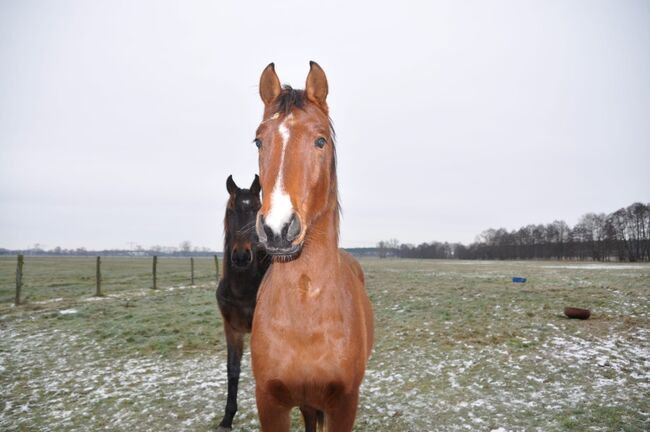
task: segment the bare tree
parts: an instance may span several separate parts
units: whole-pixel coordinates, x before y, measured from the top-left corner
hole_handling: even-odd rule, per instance
[[[192,248],[191,242],[187,240],[181,242],[179,246],[180,251],[185,254],[187,254],[191,252]]]
[[[386,246],[388,249],[389,254],[394,257],[395,257],[399,256],[399,252],[400,244],[398,240],[394,238],[392,238],[386,242]]]
[[[385,241],[381,240],[383,241],[378,242],[377,247],[380,260],[386,258],[388,249]]]

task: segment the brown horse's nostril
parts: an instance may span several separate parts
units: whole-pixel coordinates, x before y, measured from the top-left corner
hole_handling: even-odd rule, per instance
[[[260,211],[257,218],[255,227],[257,236],[260,243],[265,244],[267,241],[267,237],[265,227],[264,218]]]
[[[258,229],[258,235],[261,242],[266,243],[271,242],[276,240],[276,235],[273,231],[271,227],[267,225],[264,216],[260,216],[261,231]]]
[[[291,242],[296,239],[299,235],[301,230],[301,226],[298,218],[295,213],[292,216],[287,229],[286,236],[287,241]]]

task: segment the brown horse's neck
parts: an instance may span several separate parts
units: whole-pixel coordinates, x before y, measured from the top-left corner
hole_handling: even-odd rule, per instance
[[[338,208],[332,208],[323,213],[313,224],[306,236],[305,241],[305,255],[314,254],[319,254],[335,255],[338,250],[338,221],[339,217],[338,212]]]
[[[298,266],[304,265],[309,266],[316,265],[320,267],[327,264],[332,259],[338,259],[339,212],[338,204],[335,193],[334,198],[332,205],[314,220],[307,232],[301,253],[296,259],[286,263]]]

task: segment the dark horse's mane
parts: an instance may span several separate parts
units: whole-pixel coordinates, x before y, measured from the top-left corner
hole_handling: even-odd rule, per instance
[[[304,90],[292,88],[290,85],[285,84],[275,102],[273,112],[285,115],[289,114],[294,108],[304,110],[305,104],[309,102],[305,94]],[[331,171],[331,193],[335,194],[335,224],[337,232],[337,243],[338,241],[339,218],[342,211],[338,195],[337,176],[337,162],[335,142],[336,142],[336,135],[333,123],[328,115],[328,120],[334,153],[332,160]]]

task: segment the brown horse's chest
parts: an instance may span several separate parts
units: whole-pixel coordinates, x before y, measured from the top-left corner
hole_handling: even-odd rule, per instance
[[[313,380],[313,376],[319,376],[328,381],[344,380],[345,371],[354,370],[355,355],[349,355],[359,349],[355,345],[355,334],[359,328],[348,298],[345,294],[345,288],[337,285],[338,280],[335,275],[328,279],[312,279],[302,275],[291,280],[281,280],[270,278],[263,283],[254,321],[264,323],[254,329],[254,355],[274,359],[279,367],[275,376],[286,374],[294,380],[302,376]]]
[[[366,319],[369,309],[360,268],[349,264],[353,261],[343,254],[335,264],[321,259],[317,264],[273,266],[260,287],[253,325],[251,343],[252,362],[257,386],[287,406],[304,405],[323,407],[343,394],[349,394],[360,385],[365,369],[372,334],[370,330],[371,320]]]

